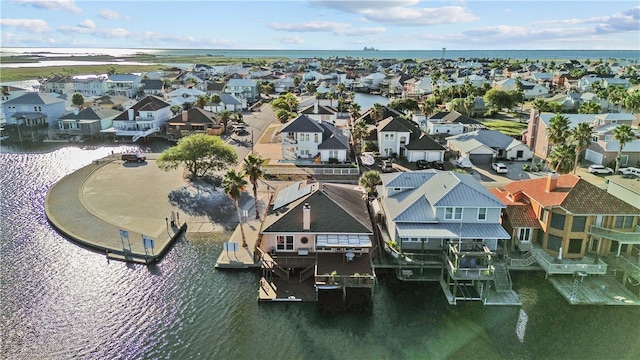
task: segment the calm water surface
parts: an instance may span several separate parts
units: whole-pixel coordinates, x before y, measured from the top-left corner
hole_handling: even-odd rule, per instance
[[[151,267],[106,261],[104,255],[91,252],[69,242],[49,227],[42,204],[50,186],[67,174],[111,152],[127,148],[100,147],[92,148],[66,147],[49,152],[20,153],[4,147],[0,153],[1,198],[0,207],[0,273],[1,359],[390,359],[640,359],[640,309],[633,307],[569,306],[545,280],[543,274],[534,272],[513,274],[515,287],[522,297],[523,307],[485,307],[476,303],[448,306],[437,284],[404,284],[383,278],[376,288],[373,304],[369,309],[336,313],[319,310],[315,304],[257,304],[257,274],[240,271],[216,271],[213,264],[222,250],[221,239],[193,239],[188,237],[178,242],[161,263]]]

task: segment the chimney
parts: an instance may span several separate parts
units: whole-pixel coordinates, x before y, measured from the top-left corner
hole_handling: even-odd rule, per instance
[[[128,110],[128,120],[130,120],[131,121],[135,119],[134,114],[134,109],[130,108]]]
[[[547,192],[551,192],[555,190],[557,186],[558,176],[558,174],[554,172],[548,174],[546,184],[545,191]]]
[[[303,230],[310,230],[310,207],[308,203],[305,203],[303,207]]]
[[[187,122],[188,120],[188,112],[187,110],[183,110],[182,113],[182,120],[183,122]]]
[[[315,104],[314,105],[314,114],[318,114],[319,110],[319,100],[316,100]]]

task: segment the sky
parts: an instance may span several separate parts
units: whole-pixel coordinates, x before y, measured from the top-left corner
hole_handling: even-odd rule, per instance
[[[639,0],[604,1],[574,0],[500,1],[423,1],[413,0],[375,1],[314,0],[298,1],[232,1],[210,0],[188,1],[170,0],[0,0],[1,48],[19,47],[193,49],[359,50],[366,46],[386,50],[486,50],[535,49],[640,50],[640,4]]]

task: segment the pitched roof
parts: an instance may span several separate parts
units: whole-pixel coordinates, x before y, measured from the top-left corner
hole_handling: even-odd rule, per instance
[[[412,139],[410,143],[405,146],[407,150],[430,150],[443,151],[447,150],[430,136],[425,133],[421,132],[421,134],[416,139]]]
[[[187,114],[187,123],[218,123],[215,117],[215,114],[197,107],[194,107],[186,110]],[[183,114],[179,112],[179,114],[170,119],[169,122],[184,122],[182,119]]]
[[[164,83],[160,80],[148,79],[144,79],[140,82],[144,85],[144,90],[162,90],[164,86]]]
[[[545,207],[550,207],[559,206],[574,214],[596,215],[617,214],[640,214],[640,209],[636,208],[592,184],[573,174],[566,174],[558,176],[556,188],[549,192],[545,191],[547,178],[543,178],[514,181],[504,186],[505,190],[512,196],[519,193],[526,195],[527,197]]]
[[[144,98],[132,106],[129,110],[133,109],[135,116],[138,116],[140,111],[156,111],[163,108],[171,106],[169,104],[158,97],[151,95]],[[118,115],[114,120],[129,120],[128,110]]]
[[[315,120],[311,119],[305,115],[300,115],[291,121],[282,128],[281,132],[287,132],[300,133],[298,132],[307,133],[323,133],[324,129]]]
[[[477,125],[481,127],[482,123],[474,119],[464,115],[456,111],[450,111],[448,112],[439,112],[431,116],[429,119],[440,119],[446,121],[450,123],[459,123],[469,125]]]
[[[320,125],[325,129],[323,136],[323,142],[318,145],[318,149],[325,150],[349,150],[349,139],[343,134],[342,130],[339,129],[332,124],[323,121]]]
[[[506,205],[505,214],[506,212],[506,217],[510,222],[513,227],[519,227],[540,228],[540,225],[536,216],[531,206],[526,203],[517,201],[515,202],[510,199],[506,191],[496,188],[490,188],[489,191]]]
[[[4,102],[4,104],[11,105],[20,105],[24,104],[35,105],[45,105],[63,102],[65,101],[51,96],[45,93],[35,92],[30,92],[23,95],[13,99]]]
[[[107,108],[103,108],[99,107],[94,108],[90,107],[91,108],[86,108],[76,114],[75,112],[65,115],[59,119],[64,120],[69,120],[73,119],[78,120],[99,120],[107,118],[112,117],[120,113],[119,111]]]
[[[502,149],[506,150],[523,143],[496,130],[482,129],[484,130],[477,130],[464,133],[447,137],[447,140],[454,140],[460,142],[476,141],[489,147],[495,149]]]
[[[362,197],[362,192],[347,186],[328,184],[316,184],[310,195],[300,198],[289,205],[269,214],[265,222],[263,233],[271,233],[302,232],[302,226],[303,208],[305,203],[311,207],[311,219],[309,232],[324,233],[341,233],[372,234],[372,227],[365,201]]]

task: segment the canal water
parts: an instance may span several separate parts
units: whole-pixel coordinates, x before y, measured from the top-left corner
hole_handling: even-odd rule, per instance
[[[178,242],[161,263],[150,267],[106,260],[103,254],[93,253],[70,242],[53,230],[46,220],[43,204],[48,189],[62,177],[113,151],[131,150],[126,147],[70,147],[24,154],[3,146],[0,155],[1,182],[0,223],[0,311],[0,359],[447,359],[640,359],[640,307],[568,306],[538,271],[513,274],[515,290],[522,296],[522,307],[485,307],[477,303],[465,303],[449,306],[437,284],[401,283],[386,276],[377,284],[371,307],[348,311],[323,311],[314,304],[290,303],[258,304],[257,299],[258,275],[245,271],[216,271],[213,266],[221,251],[223,238],[186,238]]]

